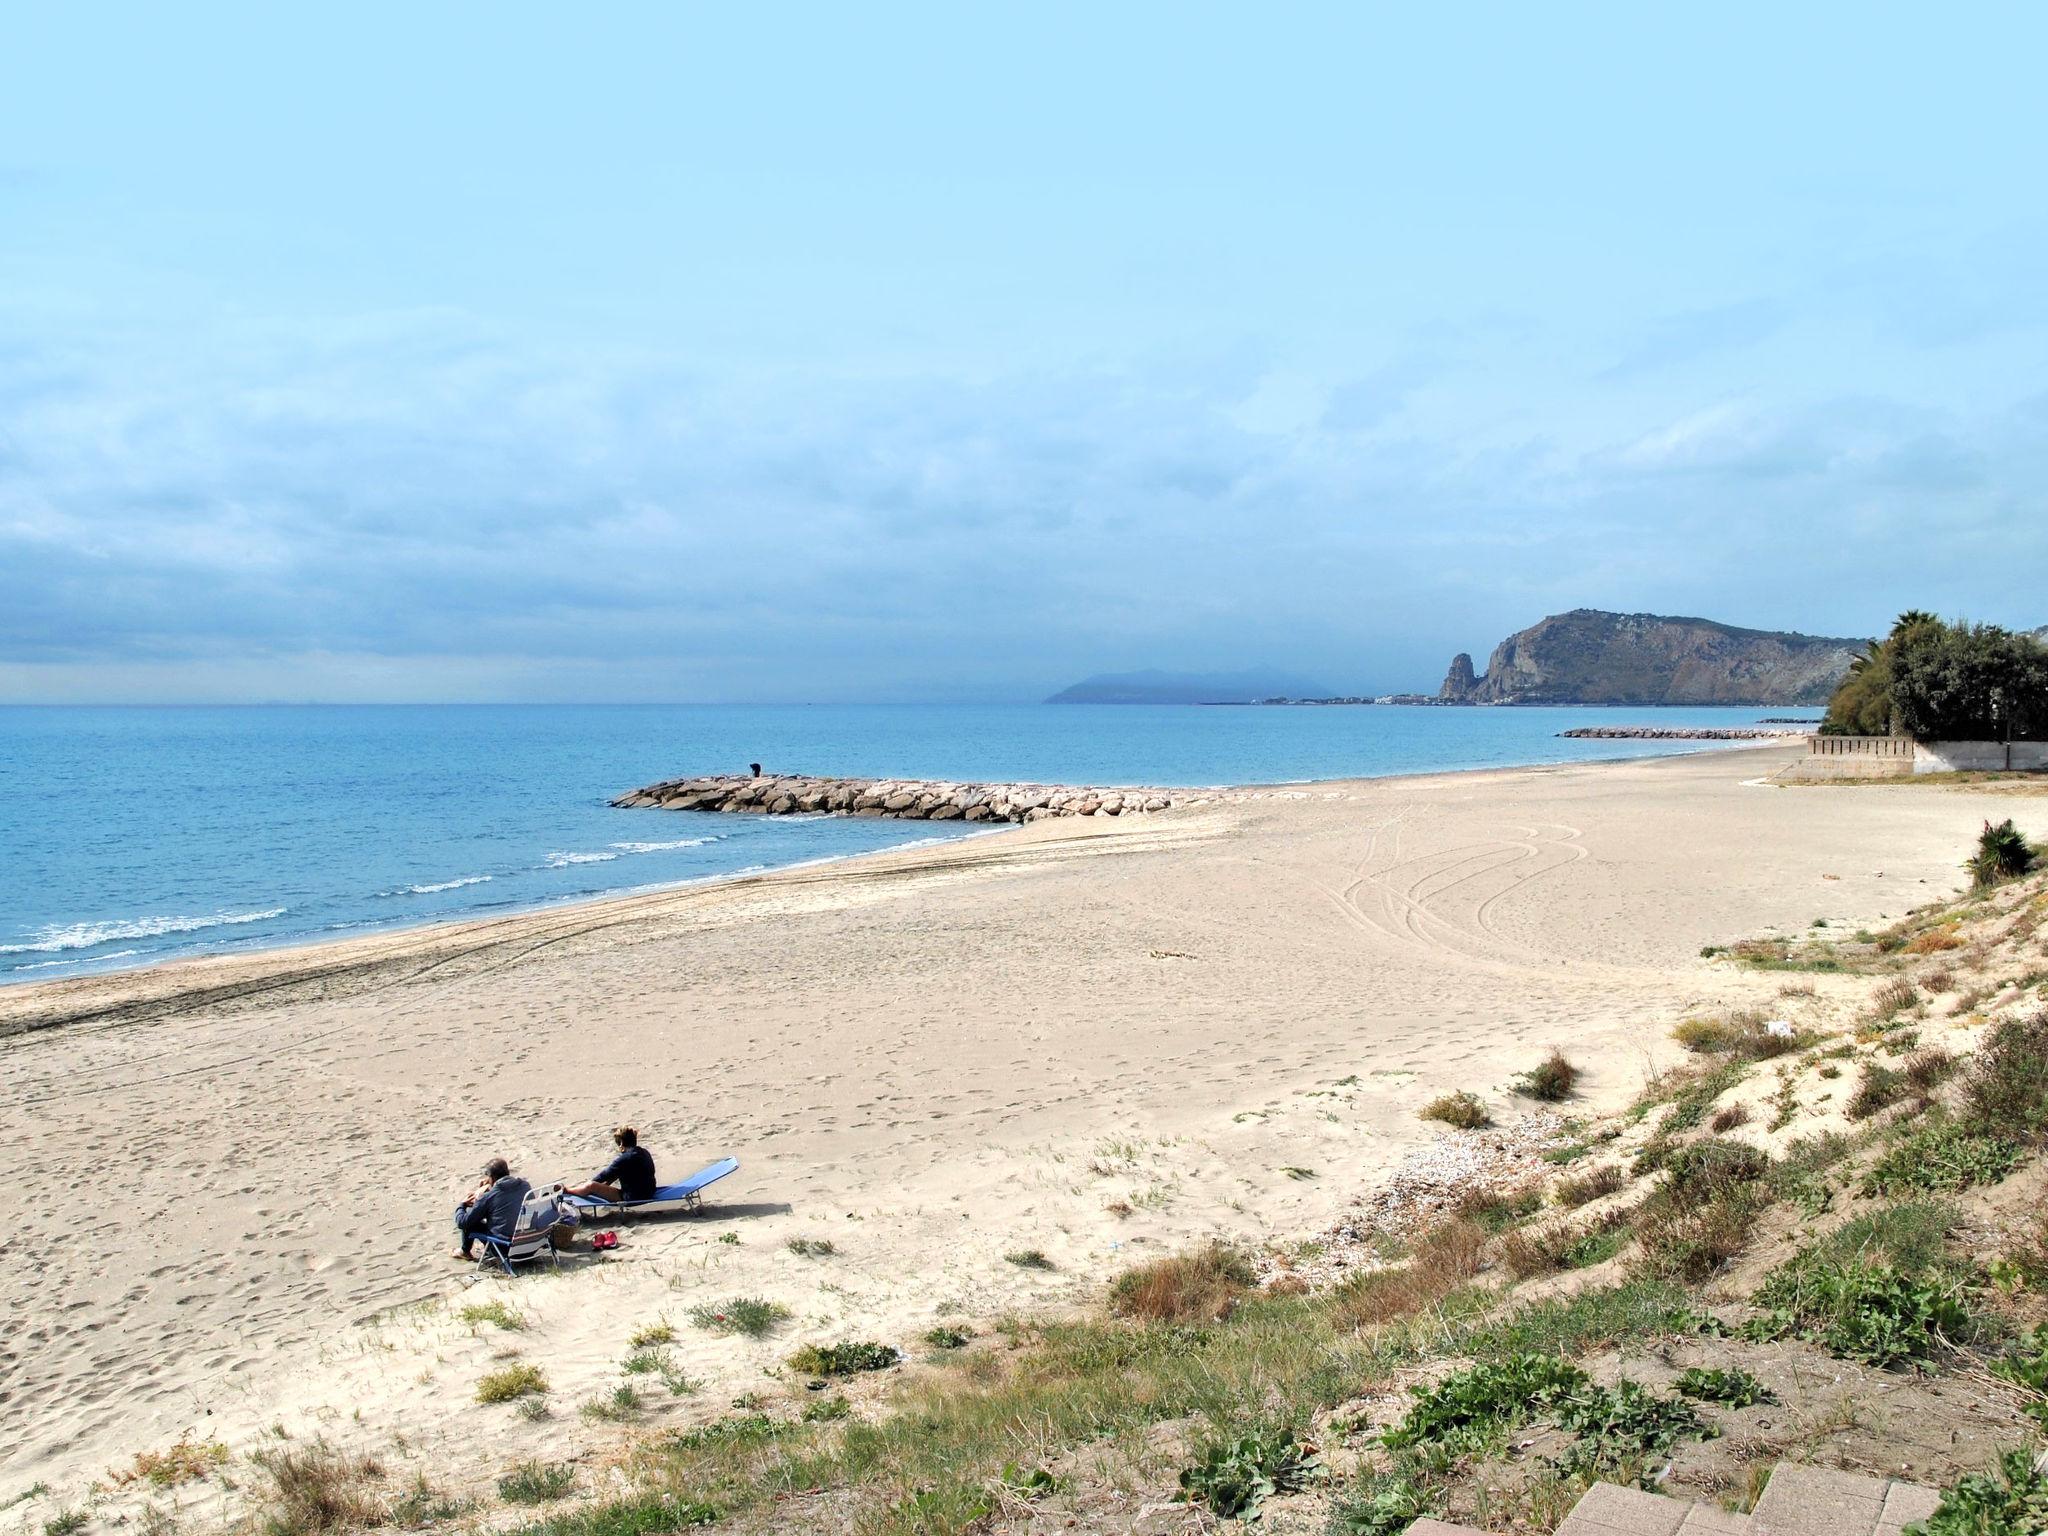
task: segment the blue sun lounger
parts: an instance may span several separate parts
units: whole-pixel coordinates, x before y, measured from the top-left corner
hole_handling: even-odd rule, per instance
[[[708,1186],[738,1170],[739,1164],[735,1158],[725,1158],[712,1163],[681,1182],[659,1187],[651,1199],[610,1201],[598,1197],[568,1196],[564,1201],[584,1215],[612,1215],[670,1214],[695,1211],[702,1206],[701,1192]]]

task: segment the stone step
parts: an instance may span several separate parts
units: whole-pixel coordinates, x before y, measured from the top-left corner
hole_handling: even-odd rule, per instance
[[[1712,1506],[1603,1482],[1590,1487],[1557,1530],[1557,1536],[1756,1536],[1751,1518]]]
[[[1898,1536],[1905,1525],[1931,1515],[1940,1499],[1939,1491],[1900,1481],[1802,1465],[1779,1464],[1751,1514],[1757,1536]]]
[[[1745,1517],[1714,1506],[1605,1483],[1594,1484],[1557,1529],[1556,1536],[1900,1536],[1906,1525],[1931,1515],[1939,1503],[1939,1491],[1905,1482],[1800,1465],[1780,1464],[1773,1472],[1753,1511]]]
[[[1407,1528],[1407,1536],[1490,1536],[1490,1534],[1467,1526],[1449,1523],[1426,1517],[1415,1519]]]

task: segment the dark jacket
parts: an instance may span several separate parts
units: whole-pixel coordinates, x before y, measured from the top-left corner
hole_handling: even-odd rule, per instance
[[[594,1182],[617,1186],[625,1200],[647,1200],[653,1197],[657,1188],[654,1160],[642,1146],[623,1148],[614,1159],[595,1176]]]
[[[477,1196],[472,1205],[472,1214],[480,1214],[485,1208],[489,1210],[488,1232],[495,1238],[509,1240],[516,1234],[521,1209],[531,1189],[529,1182],[515,1175],[509,1175],[498,1180],[486,1191]]]

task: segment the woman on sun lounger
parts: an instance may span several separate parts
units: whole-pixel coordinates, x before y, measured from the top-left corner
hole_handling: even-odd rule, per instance
[[[613,1131],[613,1141],[619,1149],[616,1156],[585,1185],[565,1187],[564,1195],[594,1198],[611,1202],[651,1200],[657,1189],[654,1162],[650,1154],[638,1145],[637,1132],[632,1126],[622,1126]]]

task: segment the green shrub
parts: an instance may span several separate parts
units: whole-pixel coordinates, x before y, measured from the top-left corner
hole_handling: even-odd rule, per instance
[[[694,1326],[711,1331],[728,1334],[737,1333],[756,1338],[764,1337],[792,1315],[788,1306],[758,1297],[737,1297],[718,1304],[700,1304],[692,1309],[690,1316]]]
[[[1582,1071],[1559,1050],[1554,1048],[1543,1061],[1514,1081],[1513,1092],[1546,1102],[1560,1102],[1572,1094]]]
[[[1919,1536],[2036,1536],[2048,1528],[2048,1475],[2036,1470],[2030,1451],[2012,1450],[2002,1453],[1994,1471],[1967,1476],[1943,1493],[1939,1507],[1927,1520],[1905,1528]]]
[[[2014,1344],[2004,1359],[1993,1365],[1994,1374],[2027,1388],[2037,1395],[2025,1404],[2026,1411],[2048,1430],[2048,1324],[2042,1324]]]
[[[1186,1500],[1204,1505],[1217,1516],[1255,1518],[1264,1500],[1273,1494],[1293,1491],[1304,1485],[1318,1466],[1311,1450],[1299,1442],[1291,1425],[1278,1424],[1255,1427],[1232,1435],[1209,1437],[1197,1446],[1193,1464],[1181,1472],[1179,1482]]]
[[[790,1253],[799,1257],[829,1257],[836,1254],[836,1245],[832,1240],[799,1236],[789,1239],[785,1246]]]
[[[845,1419],[851,1414],[851,1404],[843,1395],[834,1394],[830,1396],[815,1397],[806,1403],[800,1416],[803,1423],[831,1422]]]
[[[1743,1330],[1752,1337],[1771,1338],[1792,1334],[1816,1342],[1836,1356],[1882,1367],[1928,1357],[1939,1342],[1967,1337],[1973,1321],[1962,1299],[1964,1287],[1951,1277],[1935,1273],[1909,1276],[1888,1266],[1857,1260],[1844,1262],[1824,1254],[1804,1253],[1769,1277],[1754,1299],[1759,1312]]]
[[[2009,818],[1995,825],[1987,819],[1984,823],[1975,849],[1964,865],[1975,889],[1986,889],[2029,873],[2035,865],[2037,854]]]
[[[1512,1355],[1452,1373],[1434,1385],[1411,1388],[1412,1404],[1402,1420],[1381,1434],[1381,1443],[1391,1450],[1432,1448],[1451,1458],[1483,1447],[1511,1427],[1555,1406],[1587,1385],[1589,1379],[1581,1369],[1553,1356],[1529,1353]]]
[[[1433,1506],[1428,1492],[1404,1472],[1367,1472],[1361,1475],[1351,1492],[1336,1505],[1329,1524],[1329,1536],[1399,1536],[1417,1519],[1430,1513]]]
[[[1968,1118],[1985,1131],[2025,1145],[2039,1146],[2048,1136],[2048,1012],[2023,1020],[2007,1020],[1998,1026],[1977,1053],[1976,1065],[1965,1091]]]
[[[553,1501],[567,1496],[573,1486],[574,1478],[572,1470],[564,1465],[546,1465],[536,1460],[528,1460],[518,1464],[497,1480],[499,1496],[507,1503],[529,1505]]]
[[[655,1323],[643,1326],[633,1332],[629,1339],[629,1346],[636,1350],[654,1348],[673,1343],[677,1337],[676,1329],[664,1319],[659,1319]]]
[[[1672,1030],[1673,1040],[1696,1054],[1726,1056],[1751,1061],[1773,1058],[1802,1048],[1811,1041],[1808,1035],[1790,1030],[1775,1031],[1769,1027],[1772,1021],[1759,1010],[1747,1010],[1732,1014],[1686,1019]]]
[[[949,1351],[961,1349],[969,1342],[973,1335],[970,1331],[955,1327],[940,1325],[928,1330],[923,1337],[926,1344],[935,1349]]]
[[[385,1513],[373,1488],[383,1469],[372,1457],[341,1451],[321,1438],[303,1446],[259,1451],[251,1458],[265,1478],[250,1491],[264,1531],[270,1536],[315,1536],[379,1523]]]
[[[1020,1268],[1042,1271],[1051,1271],[1057,1268],[1054,1262],[1040,1249],[1032,1248],[1012,1251],[1004,1255],[1006,1262]]]
[[[549,1390],[545,1374],[537,1367],[527,1362],[519,1362],[488,1373],[480,1379],[476,1391],[477,1402],[489,1404],[511,1401],[524,1396],[543,1394]]]
[[[1217,1321],[1228,1315],[1239,1299],[1257,1283],[1257,1275],[1244,1255],[1227,1245],[1212,1243],[1188,1253],[1170,1256],[1128,1270],[1113,1283],[1109,1296],[1110,1310],[1117,1315],[1155,1322]]]
[[[872,1342],[849,1342],[837,1344],[802,1346],[789,1357],[790,1368],[804,1374],[818,1376],[848,1375],[890,1368],[899,1362],[900,1354],[894,1347]]]
[[[1680,1441],[1712,1438],[1719,1432],[1682,1399],[1660,1398],[1634,1381],[1622,1381],[1612,1388],[1584,1387],[1561,1403],[1556,1417],[1560,1427],[1577,1438],[1553,1463],[1560,1474],[1569,1478],[1632,1475],[1646,1457],[1668,1454]]]
[[[1778,1403],[1778,1398],[1755,1376],[1739,1368],[1722,1369],[1695,1367],[1683,1371],[1674,1384],[1677,1391],[1686,1397],[1718,1403],[1737,1408]]]
[[[1491,1116],[1483,1101],[1469,1091],[1460,1090],[1435,1099],[1420,1111],[1421,1117],[1462,1129],[1480,1129],[1492,1124]]]
[[[1542,1200],[1539,1187],[1533,1184],[1511,1189],[1490,1188],[1476,1192],[1461,1202],[1458,1213],[1477,1224],[1490,1235],[1498,1235],[1517,1225],[1541,1208]]]
[[[2000,1183],[2017,1165],[2021,1149],[2003,1138],[1974,1132],[1966,1124],[1948,1123],[1925,1128],[1901,1140],[1872,1169],[1864,1183],[1866,1193],[1953,1192],[1975,1185]]]

